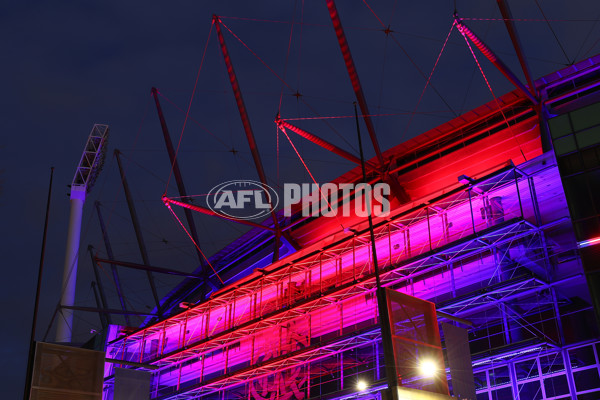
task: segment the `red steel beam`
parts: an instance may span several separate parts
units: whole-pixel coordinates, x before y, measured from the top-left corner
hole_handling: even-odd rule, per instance
[[[248,114],[242,95],[241,89],[238,81],[224,37],[221,30],[220,21],[218,15],[213,15],[213,19],[224,59],[232,88],[247,139],[253,158],[256,169],[262,184],[268,186],[266,177]],[[269,200],[270,207],[270,211],[273,221],[275,229],[274,261],[279,259],[279,249],[281,232],[278,219]],[[261,227],[261,225],[255,224]]]
[[[358,165],[361,163],[359,158],[348,152],[324,140],[313,134],[280,119],[276,119],[275,122],[280,129],[286,128],[295,133],[324,148]],[[367,163],[367,167],[373,171],[377,171],[376,167],[369,163]]]
[[[352,85],[372,143],[378,160],[380,170],[384,171],[384,161],[375,132],[366,101],[359,78],[345,34],[341,22],[334,0],[326,0],[327,5],[340,47]]]
[[[520,63],[523,72],[532,93],[536,94],[536,89],[534,85],[530,69],[524,55],[522,47],[513,19],[508,3],[504,0],[497,0],[497,3],[502,15],[506,27]]]
[[[500,10],[517,56],[531,92],[539,99],[540,97],[533,81],[530,69],[524,54],[523,48],[521,43],[515,26],[510,8],[506,0],[497,0],[497,3]],[[538,116],[542,141],[542,144],[544,151],[548,151],[552,149],[550,136],[547,126],[546,119],[547,111],[542,101],[535,107]]]
[[[467,37],[481,52],[514,86],[531,100],[534,105],[540,103],[533,93],[525,86],[521,82],[514,74],[495,54],[483,41],[476,36],[474,32],[469,29],[458,17],[456,20],[457,27],[461,33]]]
[[[361,110],[362,116],[366,126],[377,157],[379,171],[384,181],[390,185],[391,192],[393,196],[403,203],[408,202],[410,198],[404,189],[397,180],[395,176],[391,175],[386,171],[386,167],[376,135],[366,100],[352,56],[341,22],[334,0],[326,0],[327,5],[333,25],[346,66],[355,94],[358,104]]]
[[[202,213],[208,215],[239,223],[244,224],[249,226],[271,231],[276,233],[276,228],[273,228],[255,223],[247,220],[239,219],[233,217],[229,217],[225,215],[219,214],[207,208],[171,199],[163,195],[162,200],[165,205],[172,204],[194,211]]]

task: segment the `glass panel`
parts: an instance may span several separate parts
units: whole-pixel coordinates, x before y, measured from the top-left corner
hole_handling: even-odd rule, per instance
[[[572,135],[557,139],[554,142],[555,150],[557,155],[560,155],[568,153],[576,150],[576,146],[574,138]]]
[[[569,355],[571,363],[572,368],[576,368],[595,364],[596,362],[594,352],[592,346],[587,346],[569,350]]]
[[[474,378],[476,390],[484,389],[488,386],[487,384],[486,371],[482,371],[480,372],[474,373]]]
[[[558,116],[549,120],[548,122],[552,137],[557,138],[565,135],[571,132],[571,128],[568,114],[563,114],[565,115]]]
[[[577,141],[579,148],[584,148],[596,144],[600,142],[600,126],[594,128],[583,131],[576,134]]]
[[[551,374],[557,372],[563,371],[564,367],[562,355],[560,352],[555,354],[551,354],[544,356],[540,356],[540,364],[542,371],[543,375]]]
[[[537,362],[534,358],[534,360],[529,360],[521,362],[515,364],[515,368],[517,380],[522,380],[539,376],[538,365],[537,367]]]
[[[600,379],[597,368],[593,368],[574,372],[574,376],[575,384],[577,391],[581,391],[599,388],[600,386]]]
[[[514,400],[513,393],[512,395],[512,390],[509,386],[508,388],[498,389],[500,390],[495,390],[491,392],[492,396],[490,397],[494,400]]]
[[[490,383],[491,386],[496,386],[510,382],[510,378],[509,374],[508,367],[500,367],[489,371]]]
[[[600,123],[600,103],[597,103],[571,112],[571,119],[573,123],[573,127],[575,131],[578,131],[586,128]]]
[[[550,397],[562,395],[569,394],[569,389],[566,375],[560,375],[544,379],[544,385],[547,398]]]
[[[539,400],[543,399],[541,387],[539,381],[530,382],[520,385],[519,386],[519,394],[520,398],[530,400]]]
[[[595,392],[579,395],[577,396],[577,400],[598,400],[600,397],[600,391]]]
[[[590,169],[600,166],[600,146],[596,146],[589,148],[580,151],[580,156],[583,161],[583,167],[578,168],[581,169],[583,168]],[[598,137],[598,140],[600,140],[600,133],[597,133]],[[575,170],[571,173],[576,172]]]
[[[489,400],[489,396],[488,392],[483,392],[485,393],[478,393],[477,396],[477,400]]]

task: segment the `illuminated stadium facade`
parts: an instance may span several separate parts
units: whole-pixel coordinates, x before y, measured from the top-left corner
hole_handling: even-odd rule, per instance
[[[523,92],[514,91],[383,153],[383,158],[411,200],[393,199],[391,215],[373,220],[379,276],[382,286],[436,304],[437,320],[467,328],[477,399],[600,399],[600,345],[597,318],[598,313],[600,225],[600,57],[594,57],[536,81],[536,86],[547,112],[542,116]],[[162,310],[168,317],[125,335],[114,326],[107,340],[106,357],[124,361],[105,365],[104,399],[113,399],[115,366],[151,372],[151,399],[312,399],[389,398],[374,268],[369,226],[365,218],[301,218],[299,209],[295,217],[279,220],[286,234],[279,245],[279,260],[272,262],[275,239],[271,230],[254,228],[210,259],[226,284],[203,301],[198,280],[187,279],[162,300]],[[401,361],[395,353],[400,386],[456,395],[450,370],[442,367],[434,378],[425,377],[417,367],[418,353]],[[422,343],[421,325],[393,324],[393,333]],[[359,166],[339,178],[336,182],[363,182]],[[382,179],[376,174],[369,174],[371,184]],[[269,218],[262,224],[274,227]],[[341,201],[357,201],[352,196]]]

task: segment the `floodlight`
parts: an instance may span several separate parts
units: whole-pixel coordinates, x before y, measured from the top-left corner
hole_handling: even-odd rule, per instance
[[[357,389],[360,391],[365,391],[368,387],[367,383],[365,381],[361,380],[357,382]]]
[[[432,360],[426,359],[419,362],[419,371],[422,376],[427,378],[431,378],[434,377],[437,371],[437,364]]]

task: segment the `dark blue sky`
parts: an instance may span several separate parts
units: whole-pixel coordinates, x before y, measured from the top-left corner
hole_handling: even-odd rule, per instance
[[[118,259],[140,262],[112,151],[121,148],[153,265],[190,271],[196,268],[193,248],[159,201],[170,171],[150,91],[152,86],[158,87],[174,142],[179,139],[185,115],[176,108],[187,109],[213,14],[246,19],[223,18],[224,23],[293,88],[282,87],[282,83],[225,29],[225,35],[244,95],[270,183],[311,182],[285,138],[280,136],[279,153],[273,119],[280,105],[283,118],[351,115],[354,97],[324,1],[299,1],[61,2],[18,2],[4,8],[0,20],[3,56],[2,134],[0,138],[0,211],[3,279],[1,284],[0,305],[4,311],[1,349],[4,399],[21,397],[42,233],[49,168],[56,168],[37,340],[42,338],[59,298],[69,205],[66,185],[70,183],[93,123],[110,124],[111,135],[106,165],[86,204],[82,232],[77,304],[93,306],[91,263],[85,250],[89,243],[105,253],[91,205],[100,199]],[[389,37],[362,0],[341,0],[337,3],[372,114],[395,114],[374,118],[381,147],[386,149],[470,109],[493,99],[460,35],[454,30],[431,81],[443,100],[429,87],[410,125],[408,123],[426,81],[415,66],[428,76],[451,26],[454,3],[450,1],[410,2],[391,1],[369,2],[376,15],[395,32]],[[213,30],[208,47],[179,155],[189,194],[206,194],[213,185],[230,179],[257,179]],[[511,1],[514,17],[531,20],[516,23],[535,78],[600,52],[600,4],[596,1],[549,2],[537,0],[550,22],[551,30],[534,0]],[[352,166],[296,136],[292,138],[318,181],[331,180]],[[295,121],[296,124],[356,154],[355,133],[352,119]],[[491,46],[520,77],[518,64],[502,21],[466,20],[467,24]],[[241,227],[198,216],[201,246],[211,254],[243,232]],[[131,308],[143,310],[152,303],[143,273],[123,272]],[[499,19],[496,1],[456,1],[459,16]],[[96,314],[76,315],[75,339],[83,341],[100,325]],[[496,96],[512,90],[511,85],[477,52]],[[165,294],[177,281],[158,277],[160,294]],[[117,308],[113,287],[104,279],[111,305]],[[291,95],[296,90],[302,94],[302,101]],[[172,181],[168,194],[177,193]],[[291,21],[296,22],[290,40]]]

